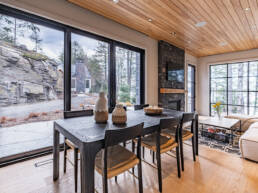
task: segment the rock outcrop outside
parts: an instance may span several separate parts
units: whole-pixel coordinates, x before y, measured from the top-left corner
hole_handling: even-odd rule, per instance
[[[28,51],[26,48],[21,46],[17,47],[5,42],[0,41],[0,107],[9,106],[9,105],[18,104],[32,103],[37,102],[58,99],[62,98],[63,94],[63,69],[61,64],[54,60],[50,59],[46,56],[32,51]]]

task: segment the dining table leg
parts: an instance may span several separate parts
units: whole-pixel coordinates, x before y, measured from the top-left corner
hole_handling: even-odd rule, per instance
[[[54,127],[53,136],[54,134],[53,139],[53,179],[54,181],[58,180],[59,176],[59,163],[60,155],[59,157],[60,148],[59,143],[60,145],[60,135],[59,131],[57,131]]]
[[[101,146],[98,147],[96,144],[96,146],[92,144],[84,144],[82,148],[81,147],[80,152],[81,160],[80,158],[81,168],[81,193],[94,193],[95,188],[94,181],[95,162],[95,158],[97,153],[101,148]]]

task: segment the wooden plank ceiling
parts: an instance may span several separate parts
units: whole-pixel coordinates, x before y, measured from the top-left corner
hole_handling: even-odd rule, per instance
[[[258,48],[258,0],[120,0],[116,3],[112,0],[67,0],[73,3],[104,16],[143,33],[157,40],[163,40],[184,49],[189,52],[198,57],[250,49]],[[206,22],[206,25],[197,28],[196,23]]]

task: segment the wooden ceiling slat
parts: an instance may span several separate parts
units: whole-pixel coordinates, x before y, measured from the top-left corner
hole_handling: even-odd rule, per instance
[[[256,43],[255,47],[258,46],[258,42],[256,38],[254,37],[256,37],[258,33],[257,33],[258,31],[257,31],[254,15],[256,6],[255,8],[255,6],[253,7],[249,5],[251,5],[249,1],[247,0],[241,0],[241,5],[242,9],[246,8],[250,8],[250,10],[249,11],[245,11],[245,20],[246,18],[248,25],[249,23],[249,28],[252,34],[252,39],[256,40],[254,42]]]
[[[97,13],[138,31],[158,40],[164,40],[186,50],[196,56],[204,56],[229,52],[258,48],[258,5],[257,0],[120,0],[117,4],[110,0],[67,0],[70,2]],[[203,27],[197,29],[196,22],[204,21],[208,23]],[[171,35],[172,32],[176,32],[176,36]],[[226,41],[227,45],[220,45]],[[244,11],[248,7],[252,9]],[[147,20],[151,18],[151,23]]]
[[[253,17],[255,23],[254,25],[256,29],[255,28],[256,32],[256,36],[258,36],[258,5],[256,0],[249,0],[248,3],[249,1],[249,5],[251,9]]]
[[[248,21],[247,17],[246,19],[246,14],[250,14],[252,12],[250,11],[246,11],[243,9],[248,8],[249,8],[249,4],[247,2],[247,7],[243,7],[241,4],[240,0],[235,0],[231,1],[232,3],[235,8],[235,10],[238,14],[238,16],[240,20],[242,23],[242,25],[244,29],[247,33],[249,38],[252,43],[253,48],[257,46],[257,42],[252,40],[255,40],[254,36],[252,32],[251,27],[249,22],[251,22],[252,15],[249,15],[250,19],[249,17],[250,20]],[[244,2],[243,0],[242,2]]]
[[[208,21],[210,23],[216,28],[212,30],[217,34],[213,34],[216,36],[218,36],[219,33],[220,41],[221,42],[229,42],[229,44],[224,46],[227,48],[225,49],[231,49],[231,51],[232,51],[238,48],[237,47],[234,42],[234,36],[231,36],[227,34],[226,26],[223,25],[215,14],[217,13],[213,12],[216,10],[214,9],[210,9],[210,8],[206,2],[207,1],[200,0],[196,0],[196,5],[198,5],[200,9],[203,9],[203,14],[205,18],[209,18]],[[218,44],[217,46],[219,46]],[[210,25],[209,26],[210,28]]]
[[[171,36],[171,38],[175,38],[169,33],[174,32],[176,32],[178,38],[183,37],[182,42],[185,45],[187,45],[189,40],[190,41],[195,45],[201,46],[197,35],[195,34],[198,34],[196,29],[194,28],[190,28],[189,30],[189,27],[187,23],[184,24],[183,21],[179,21],[182,25],[183,26],[178,26],[177,29],[176,29],[171,26],[175,26],[179,23],[172,20],[169,18],[173,17],[177,17],[174,13],[172,16],[173,11],[166,9],[163,7],[161,7],[162,4],[161,1],[159,5],[154,2],[156,1],[153,1],[149,4],[145,4],[144,9],[140,10],[145,12],[149,15],[148,18],[153,18],[153,23],[154,25],[159,22],[158,27],[163,29],[165,25],[166,27],[167,25],[166,30],[168,32],[168,36]],[[139,1],[131,0],[130,1],[134,7],[139,7],[135,4],[141,4]],[[161,11],[162,8],[163,8],[163,12],[158,15],[156,10]],[[145,11],[146,10],[150,10],[149,11]]]
[[[227,35],[227,37],[225,40],[227,43],[230,37],[236,47],[236,50],[238,50],[242,48],[243,47],[243,43],[245,44],[244,40],[242,44],[241,40],[242,42],[242,37],[243,36],[239,35],[238,30],[234,30],[234,24],[232,24],[231,19],[227,19],[230,18],[230,15],[228,15],[228,11],[226,10],[225,12],[225,7],[221,5],[223,5],[221,1],[217,0],[208,0],[208,3],[207,0],[206,1],[207,5],[211,8],[210,9],[214,10],[215,13],[213,14],[213,18],[216,19],[217,24],[222,28]],[[217,17],[217,15],[220,15],[220,17]]]
[[[249,31],[244,27],[242,22],[238,14],[240,14],[236,11],[240,9],[236,8],[239,6],[235,3],[239,0],[232,0],[234,1],[228,0],[223,0],[224,4],[228,10],[233,20],[238,27],[238,28],[241,33],[241,35],[246,37],[245,41],[247,42],[249,46],[248,48],[250,49],[254,46],[249,35]]]

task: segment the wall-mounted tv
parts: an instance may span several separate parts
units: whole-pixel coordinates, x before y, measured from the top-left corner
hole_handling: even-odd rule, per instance
[[[168,62],[166,67],[167,75],[167,79],[168,81],[172,81],[180,83],[184,83],[184,66],[177,64],[169,62]]]
[[[175,81],[180,83],[184,83],[184,71],[183,69],[177,70],[168,69],[167,72],[167,80],[170,81]]]

